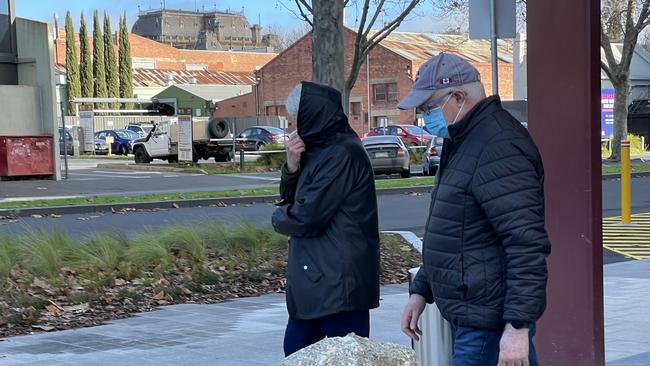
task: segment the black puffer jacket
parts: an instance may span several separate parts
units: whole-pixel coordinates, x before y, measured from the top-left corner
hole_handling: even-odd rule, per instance
[[[341,95],[334,89],[303,81],[301,99],[298,114],[298,133],[306,145],[306,151],[303,155],[299,174],[289,175],[285,170],[281,184],[281,205],[273,214],[272,220],[275,231],[290,236],[286,289],[287,307],[291,318],[313,319],[344,311],[367,310],[379,306],[379,241],[377,204],[372,167],[364,148],[349,125],[341,106]]]
[[[449,127],[450,137],[445,143],[436,185],[431,194],[432,198],[424,241],[423,265],[411,286],[411,292],[423,295],[430,303],[435,300],[444,317],[455,325],[491,330],[503,329],[506,321],[534,323],[545,311],[547,274],[546,258],[550,253],[550,244],[545,228],[544,214],[543,168],[540,155],[527,130],[506,111],[502,107],[498,97],[491,97],[484,100],[474,107],[464,119]]]

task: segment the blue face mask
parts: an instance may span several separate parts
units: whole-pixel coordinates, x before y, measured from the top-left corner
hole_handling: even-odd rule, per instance
[[[442,108],[438,107],[424,114],[424,122],[428,130],[432,135],[445,138],[449,138],[448,125],[444,118]]]

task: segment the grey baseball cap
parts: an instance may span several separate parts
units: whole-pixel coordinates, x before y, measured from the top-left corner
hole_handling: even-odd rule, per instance
[[[422,65],[418,71],[412,88],[405,98],[400,101],[397,106],[400,109],[412,109],[420,106],[427,101],[436,90],[438,90],[470,83],[480,81],[480,74],[477,69],[468,62],[460,57],[452,54],[440,53]]]

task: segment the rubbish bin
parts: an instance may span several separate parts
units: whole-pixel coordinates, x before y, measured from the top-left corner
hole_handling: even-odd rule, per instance
[[[0,136],[0,177],[7,177],[43,175],[54,175],[53,148],[53,140],[52,136]]]
[[[453,337],[450,323],[443,318],[435,303],[427,305],[420,318],[419,326],[423,333],[420,337],[420,341],[413,341],[413,348],[416,352],[419,366],[446,366],[450,365],[452,357]],[[420,267],[409,270],[410,278],[412,282]]]

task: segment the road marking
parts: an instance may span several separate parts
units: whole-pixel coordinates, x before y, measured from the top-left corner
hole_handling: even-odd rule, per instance
[[[621,225],[621,217],[611,217],[603,219],[603,247],[609,250],[633,259],[650,259],[650,213],[641,213],[632,215],[632,225]]]
[[[238,178],[256,180],[273,181],[273,182],[282,180],[280,179],[282,178],[272,177],[259,176],[240,174],[230,174],[227,176]]]

